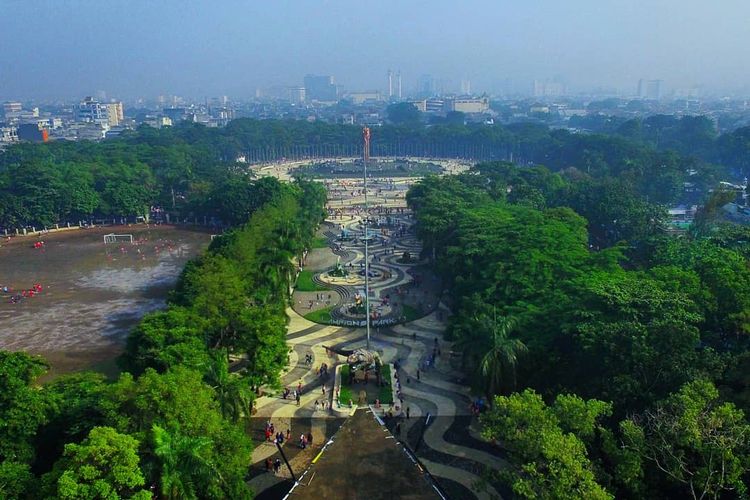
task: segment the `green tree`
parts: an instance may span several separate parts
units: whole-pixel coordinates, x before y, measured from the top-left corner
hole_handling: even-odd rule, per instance
[[[490,398],[500,392],[507,394],[514,390],[516,385],[516,367],[519,356],[527,352],[526,346],[517,338],[510,337],[518,322],[513,317],[502,317],[498,318],[494,310],[491,314],[483,313],[474,320],[463,334],[458,344],[464,351],[465,357],[464,361],[467,366],[477,366],[476,372],[477,380],[481,383],[486,394]]]
[[[44,477],[45,490],[50,497],[65,499],[79,499],[83,500],[98,499],[116,500],[124,498],[142,500],[151,498],[151,494],[142,488],[145,483],[144,477],[139,467],[138,441],[132,437],[118,432],[108,427],[94,427],[84,441],[79,444],[72,443],[65,446],[64,456],[56,463],[54,469]]]
[[[750,469],[750,455],[747,448],[750,443],[750,427],[745,420],[743,412],[735,408],[733,404],[720,402],[717,389],[710,382],[703,380],[696,380],[689,383],[650,410],[635,415],[621,424],[625,446],[639,454],[642,460],[653,467],[652,472],[680,489],[681,494],[695,499],[708,498],[721,498],[726,491],[742,497],[748,492],[743,477]]]
[[[152,430],[154,446],[154,453],[158,460],[159,490],[163,497],[170,500],[182,499],[195,500],[202,497],[202,492],[211,489],[211,484],[222,481],[220,472],[210,460],[212,443],[210,439],[203,437],[191,437],[183,435],[176,431],[168,431],[155,424]]]
[[[33,439],[40,425],[47,421],[45,402],[42,392],[33,386],[37,378],[47,370],[47,364],[39,357],[20,352],[0,351],[0,460],[8,460],[21,463],[29,463],[34,457]]]
[[[29,465],[9,460],[4,460],[0,462],[0,498],[12,500],[27,498],[28,491],[32,491],[34,478]]]
[[[126,347],[120,363],[130,372],[137,375],[141,373],[147,368],[153,368],[160,372],[179,365],[194,369],[202,372],[208,369],[209,359],[205,332],[209,324],[204,316],[198,314],[188,307],[172,306],[166,310],[147,314],[132,331],[126,340]]]
[[[243,415],[250,416],[250,409],[254,395],[247,380],[236,374],[229,373],[229,365],[226,352],[221,350],[216,350],[211,353],[211,364],[206,377],[206,382],[214,389],[221,413],[224,418],[237,423]]]
[[[421,114],[414,104],[406,102],[391,104],[386,108],[386,113],[390,122],[399,125],[403,125],[414,126],[419,124],[421,120]]]
[[[593,466],[587,456],[585,444],[573,433],[562,430],[557,414],[562,413],[571,404],[561,405],[555,411],[547,407],[540,396],[531,390],[527,390],[522,393],[515,393],[509,396],[497,396],[491,409],[482,416],[483,436],[488,439],[501,441],[508,452],[512,466],[506,471],[499,471],[499,476],[510,484],[515,494],[523,498],[547,499],[576,498],[608,499],[614,497],[596,482]],[[589,412],[584,412],[589,419],[579,424],[575,422],[576,414],[566,416],[566,421],[574,422],[574,427],[586,428],[590,423],[590,419],[600,417],[606,410],[606,405],[592,404]]]
[[[192,443],[200,442],[200,456],[221,473],[221,481],[217,476],[210,481],[193,483],[199,498],[248,498],[249,492],[244,481],[252,446],[243,428],[222,417],[214,390],[203,381],[200,373],[178,366],[161,375],[149,368],[136,380],[129,374],[123,374],[117,382],[111,386],[101,404],[109,421],[121,432],[132,434],[143,443],[143,467],[149,484],[162,484],[161,474],[165,471],[171,475],[175,469],[164,469],[155,453],[154,426],[167,430],[176,440],[180,435]],[[181,480],[185,482],[193,481],[190,476]]]

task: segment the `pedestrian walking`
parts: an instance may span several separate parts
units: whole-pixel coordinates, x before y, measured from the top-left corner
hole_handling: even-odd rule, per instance
[[[296,395],[296,405],[299,406],[300,406],[301,398],[299,392]]]
[[[410,407],[407,406],[406,411],[406,418],[409,419],[410,417]]]

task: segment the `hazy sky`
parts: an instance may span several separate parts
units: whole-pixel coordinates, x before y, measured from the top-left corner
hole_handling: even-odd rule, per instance
[[[667,88],[700,86],[723,91],[750,87],[750,0],[376,0],[368,2],[353,0],[0,0],[0,98],[77,98],[101,89],[118,98],[149,97],[169,93],[194,97],[222,95],[250,98],[258,86],[301,84],[305,73],[331,74],[348,89],[385,89],[387,69],[402,70],[405,91],[412,89],[419,75],[428,73],[457,87],[462,78],[470,78],[474,90],[498,90],[507,85],[529,89],[534,79],[561,78],[572,89],[614,88],[633,92],[639,78],[663,79]]]

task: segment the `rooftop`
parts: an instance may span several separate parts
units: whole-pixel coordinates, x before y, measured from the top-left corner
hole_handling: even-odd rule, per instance
[[[380,424],[369,410],[359,410],[347,420],[333,437],[300,480],[300,484],[289,495],[290,499],[377,499],[438,500],[442,498],[433,487],[428,474],[412,459],[384,425]]]

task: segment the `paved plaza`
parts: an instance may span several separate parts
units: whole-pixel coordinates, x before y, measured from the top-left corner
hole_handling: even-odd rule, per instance
[[[405,445],[412,449],[450,498],[499,498],[505,493],[499,484],[479,484],[485,467],[503,468],[503,450],[479,437],[478,421],[470,414],[471,392],[464,383],[457,356],[443,336],[450,311],[440,300],[440,284],[419,260],[421,247],[414,233],[412,220],[403,196],[413,179],[373,181],[369,193],[371,226],[377,233],[371,244],[371,267],[379,276],[371,280],[371,304],[380,322],[371,328],[371,348],[377,351],[384,363],[398,363],[403,401],[396,417],[387,419],[387,425]],[[290,319],[288,328],[289,364],[282,376],[282,385],[292,392],[301,388],[299,403],[291,395],[285,400],[278,391],[271,391],[258,398],[251,425],[253,434],[257,438],[250,483],[259,498],[281,498],[291,485],[291,478],[285,466],[277,473],[265,471],[266,459],[275,460],[279,455],[276,445],[265,440],[264,427],[271,422],[276,432],[290,433],[291,439],[282,445],[295,474],[301,474],[347,418],[346,408],[342,411],[335,400],[333,368],[347,360],[325,348],[346,349],[364,348],[366,343],[365,328],[315,323],[304,318],[313,292],[296,292],[288,312]],[[326,238],[329,247],[313,250],[317,255],[308,255],[314,282],[329,289],[318,296],[320,302],[329,302],[331,309],[331,321],[340,323],[356,314],[350,311],[354,294],[364,286],[353,277],[351,285],[343,279],[333,286],[325,275],[333,262],[356,276],[364,257],[361,240],[364,236],[361,223],[365,215],[361,180],[326,181],[329,191],[329,217],[319,233]],[[312,444],[302,449],[298,441],[302,434],[312,436]],[[410,304],[410,316],[417,315],[417,319],[405,318],[403,304]],[[414,261],[401,262],[405,251],[414,256]],[[332,369],[320,376],[320,367],[325,364]],[[371,224],[380,217],[381,227]],[[386,413],[385,404],[378,412]],[[430,425],[425,425],[429,413]]]

